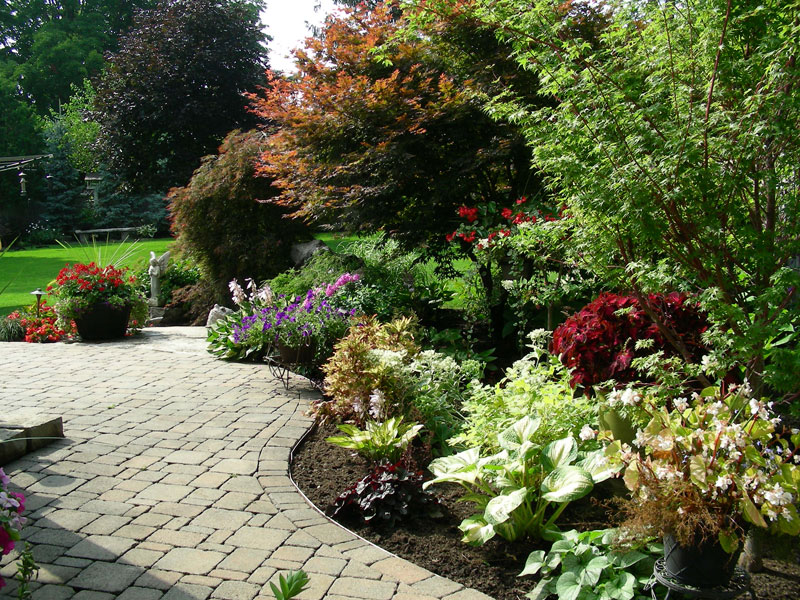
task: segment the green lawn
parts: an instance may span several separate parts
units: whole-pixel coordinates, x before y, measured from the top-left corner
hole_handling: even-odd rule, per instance
[[[35,297],[29,293],[39,287],[43,289],[53,280],[66,263],[94,262],[137,268],[145,264],[149,258],[150,250],[162,255],[173,241],[171,238],[122,243],[114,242],[85,246],[73,244],[71,248],[52,246],[27,250],[7,250],[0,258],[0,290],[6,289],[0,295],[0,315],[8,314],[17,308],[35,303]]]

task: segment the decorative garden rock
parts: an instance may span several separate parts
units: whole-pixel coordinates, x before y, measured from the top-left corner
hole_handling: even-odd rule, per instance
[[[326,251],[330,251],[329,247],[323,242],[319,240],[314,240],[304,243],[298,243],[293,245],[290,251],[290,257],[293,262],[295,267],[300,267],[311,258],[315,253]]]
[[[215,323],[220,320],[233,313],[234,311],[226,307],[215,304],[211,311],[209,313],[208,318],[206,323],[206,327],[211,327]]]

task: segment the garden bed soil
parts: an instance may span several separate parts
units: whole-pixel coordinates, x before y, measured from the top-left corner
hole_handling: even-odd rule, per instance
[[[483,592],[498,600],[522,600],[535,584],[533,577],[517,578],[530,551],[538,548],[547,549],[548,544],[509,544],[495,538],[477,549],[460,542],[461,533],[458,529],[461,520],[471,514],[471,504],[456,502],[461,494],[461,487],[453,485],[435,487],[442,502],[442,517],[436,519],[415,515],[392,530],[367,526],[342,520],[344,526],[390,552],[442,576]],[[295,452],[292,467],[292,476],[300,489],[323,512],[338,495],[366,474],[366,463],[361,458],[352,456],[350,451],[329,444],[323,439],[338,432],[332,425],[315,427]],[[795,543],[788,551],[790,560],[765,559],[765,571],[752,576],[758,600],[800,600],[800,554]],[[572,504],[559,520],[560,528],[595,529],[609,526],[611,516],[596,502],[583,500]]]

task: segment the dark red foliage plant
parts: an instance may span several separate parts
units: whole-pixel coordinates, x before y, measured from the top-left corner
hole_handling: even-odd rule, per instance
[[[661,330],[636,297],[605,292],[557,327],[553,334],[552,350],[572,372],[571,385],[591,386],[612,379],[620,383],[642,380],[643,376],[631,366],[633,359],[660,350],[667,356],[679,355],[683,353],[667,340]],[[708,349],[701,340],[701,335],[710,325],[697,300],[688,294],[674,292],[667,294],[650,294],[647,300],[651,311],[666,329],[671,332],[683,347],[684,355],[694,362],[699,362]],[[635,342],[648,339],[653,341],[651,348],[637,350]]]

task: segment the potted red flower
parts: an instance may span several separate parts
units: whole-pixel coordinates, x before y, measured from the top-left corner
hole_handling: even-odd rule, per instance
[[[146,300],[137,287],[135,277],[127,274],[127,268],[119,269],[111,265],[100,267],[93,262],[88,264],[67,265],[59,273],[54,285],[48,287],[48,292],[55,297],[55,308],[60,320],[64,322],[74,321],[79,334],[83,340],[98,340],[122,338],[129,328],[139,329],[146,318],[147,310]]]

